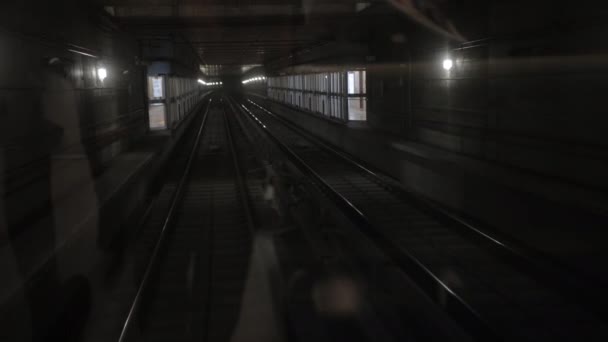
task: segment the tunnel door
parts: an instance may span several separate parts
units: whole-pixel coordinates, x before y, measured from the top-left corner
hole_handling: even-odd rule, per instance
[[[365,121],[366,119],[367,99],[366,92],[366,70],[359,70],[355,71],[347,71],[348,95],[348,118],[352,121]]]
[[[148,82],[148,100],[149,106],[148,110],[149,116],[149,130],[160,130],[167,129],[166,91],[166,80],[165,76],[150,76],[147,78]]]

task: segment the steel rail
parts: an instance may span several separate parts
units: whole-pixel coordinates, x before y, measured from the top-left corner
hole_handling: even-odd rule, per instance
[[[608,319],[608,300],[603,293],[605,283],[593,276],[576,269],[542,252],[526,246],[495,231],[489,227],[479,227],[459,217],[420,195],[406,190],[401,187],[389,184],[379,176],[380,172],[369,166],[364,165],[352,156],[339,150],[310,133],[265,108],[252,100],[247,99],[247,101],[297,133],[312,141],[319,146],[351,164],[400,197],[404,200],[453,227],[484,245],[498,255],[521,268],[524,272],[561,292],[571,300],[579,302],[593,312],[604,319]],[[581,283],[581,279],[585,279],[589,283],[602,284],[595,289]]]
[[[188,181],[193,162],[199,149],[200,141],[207,119],[208,115],[213,99],[210,99],[205,110],[203,119],[199,129],[185,168],[177,188],[172,197],[171,204],[166,216],[158,239],[156,243],[151,257],[148,263],[143,277],[124,324],[118,342],[126,342],[130,329],[137,314],[145,291],[148,285],[151,275],[158,263],[159,253],[165,242],[169,230],[174,220],[177,209],[182,199],[185,187]]]
[[[503,340],[488,324],[475,309],[468,304],[445,283],[415,257],[397,244],[373,226],[368,218],[356,206],[343,196],[330,185],[289,147],[273,134],[262,121],[245,106],[242,105],[238,107],[251,118],[288,157],[302,172],[308,176],[319,186],[320,190],[336,203],[339,207],[362,231],[371,240],[396,263],[405,274],[418,280],[416,282],[433,301],[440,303],[438,289],[444,289],[447,299],[442,303],[446,312],[457,322],[463,326],[478,341],[498,341]]]
[[[236,175],[237,186],[239,190],[239,196],[243,206],[247,221],[247,225],[252,238],[255,230],[255,226],[253,218],[252,210],[247,196],[247,189],[242,172],[240,168],[240,164],[238,160],[238,156],[237,151],[230,128],[226,110],[226,103],[222,103],[222,108],[226,131],[228,143],[231,151],[232,158],[235,169]]]

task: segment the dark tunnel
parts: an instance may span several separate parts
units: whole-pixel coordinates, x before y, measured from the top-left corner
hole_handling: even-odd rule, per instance
[[[606,104],[608,65],[608,4],[601,1],[499,0],[5,0],[0,6],[0,341],[234,341],[608,341],[608,231],[608,120]]]

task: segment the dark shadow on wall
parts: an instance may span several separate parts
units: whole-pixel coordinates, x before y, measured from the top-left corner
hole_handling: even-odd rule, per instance
[[[36,341],[77,341],[89,313],[91,293],[89,281],[84,276],[72,271],[71,261],[61,253],[62,246],[74,237],[75,208],[63,197],[74,179],[91,179],[91,174],[87,167],[74,166],[62,151],[62,146],[73,132],[73,122],[76,118],[77,107],[72,84],[66,79],[63,67],[51,65],[45,66],[34,87],[15,97],[34,102],[20,108],[19,100],[11,99],[13,105],[4,119],[6,126],[17,130],[10,136],[20,138],[12,149],[5,150],[2,166],[2,207],[5,242],[2,247],[8,253],[2,263],[8,263],[3,270],[2,276],[16,293],[4,292],[8,296],[2,307],[2,334],[7,341],[31,340]],[[81,193],[79,197],[91,197],[84,202],[95,203],[95,193]],[[10,141],[2,144],[10,146]]]

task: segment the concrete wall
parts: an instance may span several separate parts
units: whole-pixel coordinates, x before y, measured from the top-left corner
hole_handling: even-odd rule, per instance
[[[143,39],[140,41],[142,58],[143,60],[150,61],[166,62],[166,67],[162,67],[155,70],[150,66],[148,70],[150,75],[163,74],[170,74],[175,76],[193,78],[198,78],[200,72],[199,67],[202,62],[191,44],[182,37],[169,34],[164,37],[165,32],[161,32],[158,38]]]
[[[394,15],[393,24],[379,25],[374,30],[375,38],[370,49],[377,55],[377,62],[369,66],[368,75],[369,104],[368,111],[369,123],[374,127],[400,134],[413,140],[449,151],[586,186],[607,188],[608,180],[603,176],[608,170],[607,139],[604,132],[608,125],[604,107],[604,95],[608,90],[608,84],[604,80],[608,72],[608,42],[604,38],[608,32],[608,25],[599,19],[608,12],[605,4],[587,1],[572,3],[545,1],[468,1],[447,11],[455,25],[468,40],[464,43],[456,43],[413,26],[394,24],[405,17]],[[442,60],[449,56],[456,63],[449,73],[442,68]],[[405,39],[393,39],[398,34],[403,34]]]
[[[71,27],[63,29],[58,23],[50,23],[46,30],[56,28],[58,32],[26,32],[16,25],[0,31],[0,49],[4,51],[0,65],[0,106],[2,110],[2,140],[14,148],[6,150],[9,169],[22,166],[51,151],[69,150],[78,153],[85,152],[99,164],[105,163],[128,146],[129,142],[145,132],[143,83],[142,68],[135,65],[137,47],[134,41],[119,39],[116,33],[92,27],[93,23],[81,21],[87,19],[85,14],[76,14],[68,11],[54,18],[58,22],[65,20],[65,15],[74,14]],[[108,69],[108,76],[103,83],[97,78],[96,69],[102,65]],[[68,51],[79,51],[97,56],[96,58]],[[52,18],[54,13],[49,13],[44,19]],[[47,144],[40,144],[40,139],[45,140]],[[28,18],[27,23],[38,19]]]
[[[119,33],[101,18],[95,17],[86,8],[70,7],[63,8],[58,5],[33,9],[15,8],[2,11],[0,21],[5,25],[0,31],[0,88],[0,132],[2,159],[1,171],[6,185],[4,196],[9,197],[13,194],[25,195],[31,207],[44,207],[44,196],[38,196],[54,160],[81,159],[88,161],[88,179],[100,173],[112,160],[146,132],[147,128],[144,93],[144,78],[143,67],[136,65],[137,43],[127,38],[119,38]],[[16,221],[32,213],[22,211],[24,201],[7,201],[11,213],[16,215],[8,221]],[[104,66],[109,74],[103,82],[97,77],[97,68]]]
[[[102,260],[102,242],[113,230],[104,230],[107,216],[124,217],[143,200],[145,183],[150,181],[137,173],[141,182],[127,190],[125,178],[137,168],[142,169],[148,155],[141,154],[124,161],[114,173],[106,171],[118,157],[146,132],[144,85],[144,70],[137,62],[137,45],[134,40],[122,37],[111,23],[83,6],[85,2],[54,1],[29,3],[15,1],[0,5],[0,258],[0,276],[3,280],[0,289],[1,340],[50,340],[49,335],[65,333],[66,326],[78,330],[82,326],[74,323],[86,319],[86,309],[70,312],[75,318],[59,322],[58,317],[73,304],[81,309],[90,306],[90,284],[83,275]],[[106,206],[108,211],[99,209],[110,202],[115,203],[117,198],[128,204],[110,212],[114,207]],[[107,68],[108,76],[102,83],[96,72],[101,66]]]

